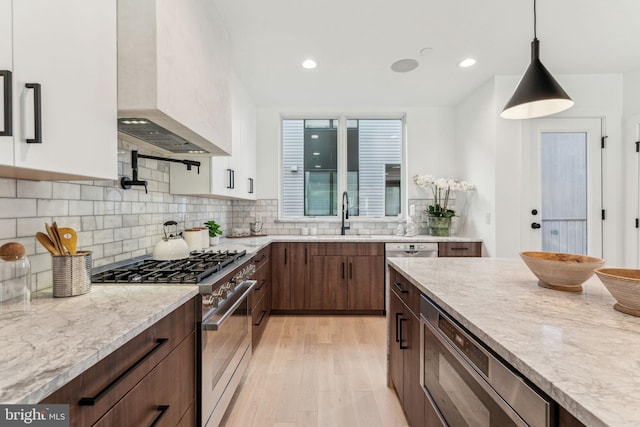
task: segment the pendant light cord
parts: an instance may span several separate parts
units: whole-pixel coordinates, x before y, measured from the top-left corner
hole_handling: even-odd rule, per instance
[[[536,4],[536,0],[534,0],[534,35],[534,39],[537,39],[537,32],[536,27],[537,29]]]

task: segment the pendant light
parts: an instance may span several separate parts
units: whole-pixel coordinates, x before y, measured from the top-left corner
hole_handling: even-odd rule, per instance
[[[564,111],[575,104],[541,62],[539,58],[539,42],[536,31],[536,0],[534,0],[534,39],[531,43],[531,63],[523,75],[512,96],[505,106],[500,116],[506,119],[525,119],[545,116]]]

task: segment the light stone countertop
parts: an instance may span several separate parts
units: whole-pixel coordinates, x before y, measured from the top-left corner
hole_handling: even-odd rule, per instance
[[[29,313],[13,317],[0,317],[0,402],[4,404],[27,403],[32,404],[38,402],[98,362],[197,294],[199,287],[189,285],[169,286],[139,285],[135,286],[121,285],[94,285],[88,294],[67,298],[53,298],[50,292],[40,293],[31,301]]]
[[[577,418],[588,426],[638,426],[640,422],[640,389],[638,382],[640,367],[640,318],[617,312],[612,308],[615,301],[595,275],[584,284],[582,293],[561,292],[539,287],[536,278],[520,259],[472,258],[396,258],[387,260],[428,296],[481,340]]]

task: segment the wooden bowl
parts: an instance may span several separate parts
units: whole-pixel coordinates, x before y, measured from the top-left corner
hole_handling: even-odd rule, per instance
[[[612,268],[599,268],[594,271],[607,289],[618,302],[614,305],[614,309],[624,313],[640,317],[640,270],[636,269]]]
[[[531,251],[520,253],[521,258],[539,280],[538,285],[546,288],[563,291],[574,292],[581,292],[583,283],[593,275],[595,269],[601,267],[605,264],[605,260],[598,258],[581,255],[550,252],[540,252]]]

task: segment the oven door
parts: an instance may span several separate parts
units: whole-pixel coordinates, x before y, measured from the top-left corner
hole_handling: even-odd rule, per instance
[[[201,385],[201,425],[206,426],[216,426],[221,420],[251,357],[251,319],[248,303],[248,296],[255,285],[256,281],[245,281],[234,300],[230,301],[227,309],[204,321],[201,326],[201,373],[200,377]]]
[[[422,351],[421,384],[428,398],[437,410],[443,424],[458,427],[494,427],[523,426],[547,427],[554,424],[554,407],[551,400],[531,388],[520,375],[511,370],[432,304],[423,296],[421,302],[421,341]]]

